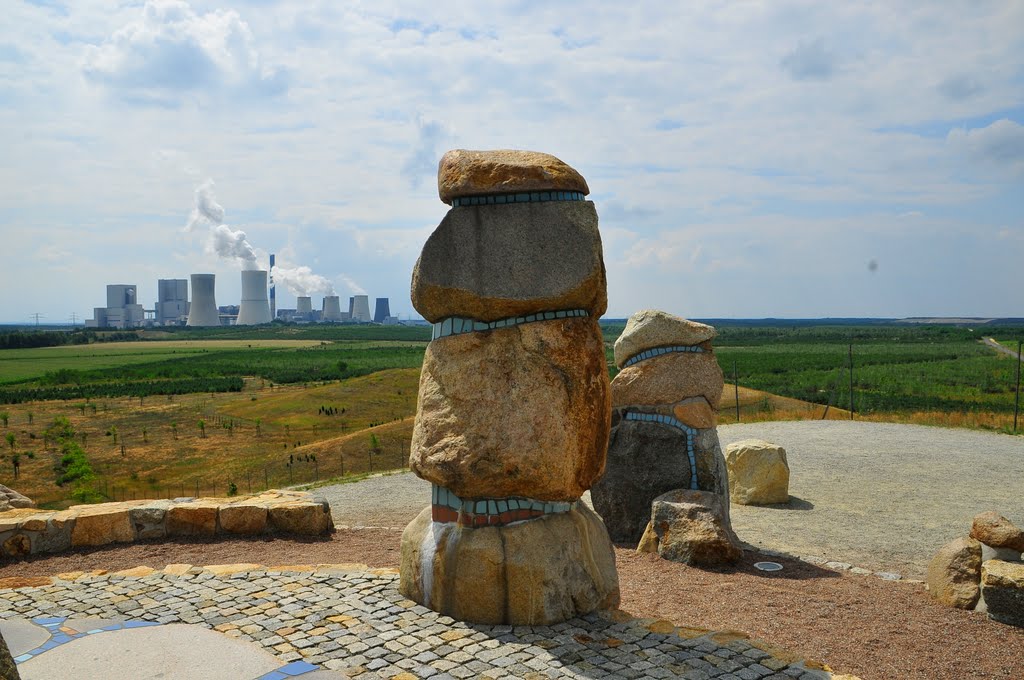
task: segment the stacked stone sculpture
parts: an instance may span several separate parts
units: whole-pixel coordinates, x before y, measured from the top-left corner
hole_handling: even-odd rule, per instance
[[[614,348],[614,360],[620,371],[612,383],[613,414],[606,473],[591,491],[595,509],[602,516],[614,542],[637,543],[647,531],[652,533],[640,547],[686,563],[707,565],[732,562],[742,553],[729,522],[728,474],[716,431],[716,410],[723,388],[723,377],[710,344],[716,333],[713,327],[654,310],[644,310],[632,315]],[[654,520],[652,524],[652,506],[656,499]]]
[[[597,216],[584,177],[557,158],[532,151],[450,151],[440,161],[438,183],[441,200],[453,206],[427,241],[412,275],[412,304],[434,326],[423,364],[410,461],[411,470],[433,484],[432,503],[402,533],[401,592],[415,601],[457,619],[480,623],[548,624],[619,603],[613,547],[601,519],[578,499],[603,472],[610,424],[609,382],[598,319],[607,306],[605,272]]]

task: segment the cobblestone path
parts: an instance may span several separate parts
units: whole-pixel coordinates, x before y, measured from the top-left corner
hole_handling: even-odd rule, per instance
[[[10,579],[0,587],[0,619],[17,620],[64,617],[194,624],[259,646],[284,662],[300,662],[318,677],[415,678],[670,678],[740,680],[807,680],[832,677],[828,671],[778,650],[765,651],[740,635],[676,626],[666,621],[632,618],[622,612],[601,612],[553,626],[491,626],[463,624],[411,602],[397,591],[398,575],[392,570],[370,570],[355,564],[266,568],[253,565],[233,565],[205,568],[171,564],[163,572],[141,568],[113,574],[75,573],[16,582]]]

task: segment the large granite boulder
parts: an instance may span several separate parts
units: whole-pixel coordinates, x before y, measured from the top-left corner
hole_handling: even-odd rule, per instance
[[[732,502],[742,505],[775,504],[789,502],[789,481],[790,473],[785,448],[756,438],[730,443],[725,449],[725,458],[728,471],[730,496]]]
[[[652,504],[651,521],[637,549],[642,552],[657,552],[662,558],[698,567],[714,567],[735,564],[742,556],[743,548],[729,524],[723,501],[719,495],[705,491],[675,490],[659,496]]]
[[[603,471],[610,420],[608,378],[597,321],[586,317],[530,323],[497,330],[446,337],[432,342],[427,349],[422,370],[410,465],[416,474],[465,498],[524,496],[544,500],[572,500],[579,497]]]
[[[656,497],[671,490],[690,487],[695,472],[687,454],[687,434],[661,423],[620,419],[612,430],[607,454],[606,474],[591,488],[591,497],[595,509],[603,518],[611,539],[616,542],[635,543],[640,539],[651,518],[651,504]]]
[[[521,150],[497,150],[479,151],[458,149],[446,152],[439,163],[438,176],[438,188],[440,199],[450,206],[456,198],[527,192],[569,191],[589,195],[589,188],[583,176],[572,167],[550,154]]]
[[[554,157],[526,152],[455,152],[448,153],[439,165],[439,193],[452,207],[425,245],[413,273],[411,288],[413,306],[435,327],[423,364],[410,458],[410,469],[432,483],[432,504],[405,530],[400,571],[402,592],[415,601],[456,618],[483,623],[551,624],[619,602],[612,544],[600,519],[577,502],[604,469],[610,422],[609,384],[600,327],[596,320],[606,308],[605,269],[595,207],[582,199],[588,190],[579,174]]]
[[[599,517],[583,503],[577,503],[570,511],[502,526],[467,529],[453,523],[432,522],[431,508],[426,508],[405,530],[402,537],[402,564],[400,590],[406,597],[456,619],[486,624],[545,625],[566,620],[582,612],[615,608],[620,601],[613,549]]]
[[[942,547],[930,561],[927,572],[926,582],[930,595],[942,604],[962,609],[973,609],[977,603],[980,595],[981,559],[981,544],[973,538],[958,538]]]
[[[607,304],[604,264],[596,210],[590,201],[550,201],[451,209],[428,239],[413,272],[411,291],[413,306],[431,323],[450,317],[461,317],[487,322],[558,310],[584,309],[595,319],[605,312]]]
[[[1024,564],[990,559],[982,564],[981,575],[981,584],[982,594],[989,618],[1005,624],[1024,628]]]
[[[675,404],[700,395],[713,407],[717,408],[722,393],[724,382],[722,372],[715,356],[711,351],[695,352],[675,352],[662,354],[623,368],[615,377],[613,388],[613,408],[634,405]]]
[[[614,345],[614,360],[617,367],[623,368],[627,362],[646,350],[674,346],[699,346],[710,342],[717,334],[714,327],[675,316],[659,310],[647,310],[638,311],[628,319],[626,326]]]
[[[37,507],[32,500],[16,491],[4,485],[0,485],[0,511],[4,511],[13,508],[21,509]]]
[[[979,513],[973,520],[970,536],[984,544],[993,548],[1011,551],[1017,554],[1018,560],[1024,549],[1024,532],[1013,524],[1010,520],[993,511]]]

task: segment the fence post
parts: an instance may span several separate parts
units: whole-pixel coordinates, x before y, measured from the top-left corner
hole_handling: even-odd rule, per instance
[[[269,489],[269,478],[268,469],[265,465],[264,471],[265,475],[265,490]]]
[[[1015,403],[1013,431],[1015,435],[1017,431],[1020,400],[1021,368],[1022,352],[1022,345],[1024,342],[1019,340],[1018,343],[1016,378]]]
[[[738,389],[738,374],[737,361],[734,357],[734,382],[735,398],[736,418],[736,422],[739,423],[740,421],[740,405]]]
[[[200,483],[198,479],[197,479],[195,483],[195,496],[198,498],[200,495]]]

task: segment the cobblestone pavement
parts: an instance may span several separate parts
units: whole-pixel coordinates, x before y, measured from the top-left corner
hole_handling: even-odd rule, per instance
[[[289,676],[411,679],[422,678],[669,678],[740,680],[807,680],[832,677],[823,667],[734,634],[677,626],[665,621],[632,618],[622,612],[600,612],[553,626],[492,626],[463,624],[416,604],[400,595],[395,570],[370,570],[361,565],[266,567],[254,565],[224,565],[204,568],[172,564],[162,571],[139,568],[111,574],[79,572],[52,577],[0,581],[0,620],[56,620],[65,618],[197,625],[256,645],[302,673]]]

